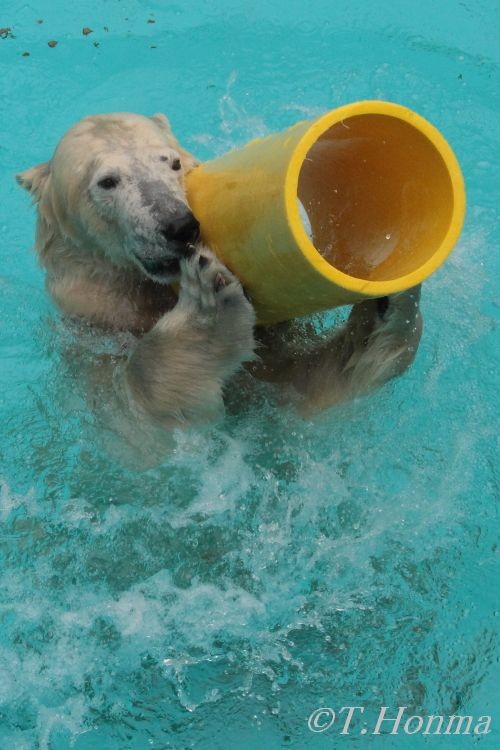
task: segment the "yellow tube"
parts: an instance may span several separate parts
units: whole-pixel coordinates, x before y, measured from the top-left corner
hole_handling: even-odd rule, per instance
[[[194,169],[186,178],[188,200],[201,225],[203,239],[242,282],[252,298],[260,324],[270,324],[349,303],[402,291],[424,280],[438,268],[451,251],[459,236],[465,212],[465,195],[462,174],[452,150],[438,130],[412,110],[390,102],[363,101],[342,106],[313,121],[302,122],[281,133],[256,140]],[[310,234],[301,220],[299,199],[307,214]]]

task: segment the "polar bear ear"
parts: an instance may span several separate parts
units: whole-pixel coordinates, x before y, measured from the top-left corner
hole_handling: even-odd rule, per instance
[[[32,167],[20,173],[16,174],[16,179],[18,184],[33,195],[36,201],[40,200],[45,184],[50,173],[50,162],[48,161]]]
[[[172,134],[171,126],[168,119],[165,115],[161,113],[157,113],[150,117],[151,120],[157,124],[160,129],[165,131],[170,134]]]

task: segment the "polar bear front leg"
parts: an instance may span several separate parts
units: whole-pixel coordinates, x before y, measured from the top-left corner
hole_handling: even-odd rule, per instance
[[[273,372],[273,380],[284,384],[286,391],[302,413],[306,416],[365,394],[406,370],[416,355],[422,331],[422,319],[419,305],[421,288],[419,286],[404,292],[378,299],[370,300],[354,305],[348,320],[343,327],[324,336],[311,335],[308,341],[308,349],[295,356],[284,356],[282,366]]]
[[[152,329],[139,342],[125,367],[125,387],[133,408],[166,427],[172,427],[207,422],[217,417],[223,409],[222,390],[224,382],[244,361],[252,358],[255,344],[253,334],[255,315],[252,306],[245,297],[240,283],[215,257],[207,248],[201,248],[191,259],[183,261],[179,299],[174,309],[163,316]]]

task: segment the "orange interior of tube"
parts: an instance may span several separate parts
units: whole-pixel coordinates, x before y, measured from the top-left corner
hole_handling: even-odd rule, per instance
[[[408,274],[422,266],[443,242],[452,218],[454,202],[452,183],[445,162],[430,140],[420,131],[396,117],[375,114],[353,116],[333,125],[310,148],[300,170],[298,185],[298,196],[308,215],[312,232],[312,242],[321,255],[334,267],[350,276],[373,281],[391,280]]]

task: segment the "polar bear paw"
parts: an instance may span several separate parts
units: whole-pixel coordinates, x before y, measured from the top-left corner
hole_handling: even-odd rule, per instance
[[[255,345],[253,334],[255,322],[255,313],[239,281],[216,257],[208,248],[202,246],[192,257],[183,261],[181,265],[181,284],[177,308],[187,316],[194,327],[210,336],[214,345],[219,345],[231,359],[230,351],[238,358],[248,358],[253,352]]]

